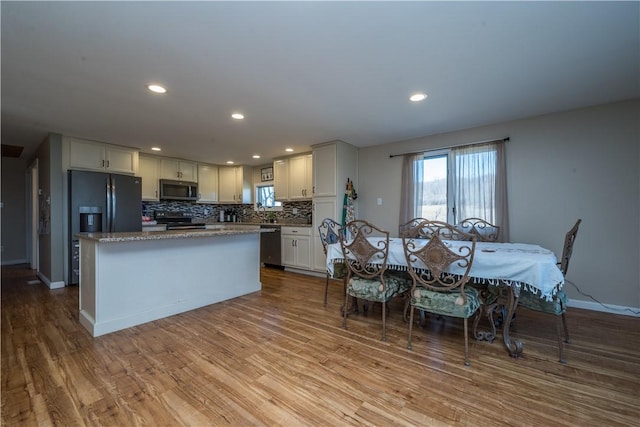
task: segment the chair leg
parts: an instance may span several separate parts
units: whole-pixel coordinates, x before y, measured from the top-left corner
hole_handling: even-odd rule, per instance
[[[409,325],[409,329],[408,340],[407,349],[412,350],[412,346],[411,342],[412,338],[412,329],[414,317],[414,307],[410,305],[409,306],[410,314]]]
[[[565,343],[571,343],[567,325],[566,318],[566,313],[562,313],[562,320],[564,331]]]
[[[347,329],[347,316],[349,309],[348,310],[348,305],[349,295],[345,293],[345,301],[343,311],[343,326],[342,324],[343,329]]]
[[[324,305],[326,308],[327,304],[328,289],[329,279],[329,275],[327,272],[326,277],[326,279],[324,297]]]
[[[383,302],[381,302],[382,306],[382,341],[386,341],[386,304],[383,300]]]
[[[560,357],[559,362],[564,364],[566,361],[564,345],[564,341],[562,336],[563,324],[564,316],[556,316],[556,322],[557,336],[559,348],[559,355]]]
[[[465,366],[470,366],[469,358],[468,339],[468,319],[464,317],[464,330],[465,350]]]

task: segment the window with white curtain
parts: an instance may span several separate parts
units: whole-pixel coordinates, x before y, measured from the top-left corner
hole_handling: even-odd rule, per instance
[[[466,218],[481,218],[502,228],[507,233],[508,218],[507,214],[504,148],[504,140],[492,142],[408,155],[403,166],[403,200],[401,204],[400,225],[411,219],[419,217],[456,224]]]

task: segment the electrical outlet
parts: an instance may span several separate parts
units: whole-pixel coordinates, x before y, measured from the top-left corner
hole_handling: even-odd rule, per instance
[[[293,215],[294,214],[297,214],[298,213],[298,209],[294,207],[292,210]]]
[[[383,203],[383,202],[382,198],[377,198],[377,205],[382,205]]]

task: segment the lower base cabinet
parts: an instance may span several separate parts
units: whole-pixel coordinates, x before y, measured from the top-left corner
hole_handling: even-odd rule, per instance
[[[296,268],[312,270],[312,247],[311,242],[312,236],[310,227],[291,227],[283,226],[281,230],[282,240],[281,256],[282,265]]]

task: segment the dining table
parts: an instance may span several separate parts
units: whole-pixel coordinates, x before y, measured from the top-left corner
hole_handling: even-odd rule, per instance
[[[493,341],[496,332],[494,314],[500,311],[504,313],[502,320],[502,332],[504,344],[512,358],[520,356],[523,351],[523,342],[510,338],[510,326],[517,307],[521,291],[525,290],[543,299],[552,300],[564,283],[564,277],[557,264],[557,258],[552,251],[535,244],[519,243],[477,242],[471,268],[469,274],[471,283],[481,289],[482,309],[474,320],[473,333],[477,340]],[[403,238],[390,238],[386,269],[403,271],[407,271],[408,267],[404,252]],[[335,263],[344,262],[341,242],[327,245],[327,270],[332,277]],[[463,246],[469,246],[469,241],[444,240],[447,247],[454,252],[459,252]],[[483,314],[487,316],[492,331],[478,331],[478,324]],[[448,272],[464,274],[463,268],[454,263],[449,268]],[[379,237],[369,237],[370,244],[377,245],[385,239]],[[429,239],[412,239],[418,247],[427,243]],[[414,268],[421,268],[420,263],[414,264]],[[497,299],[488,296],[499,295]]]

